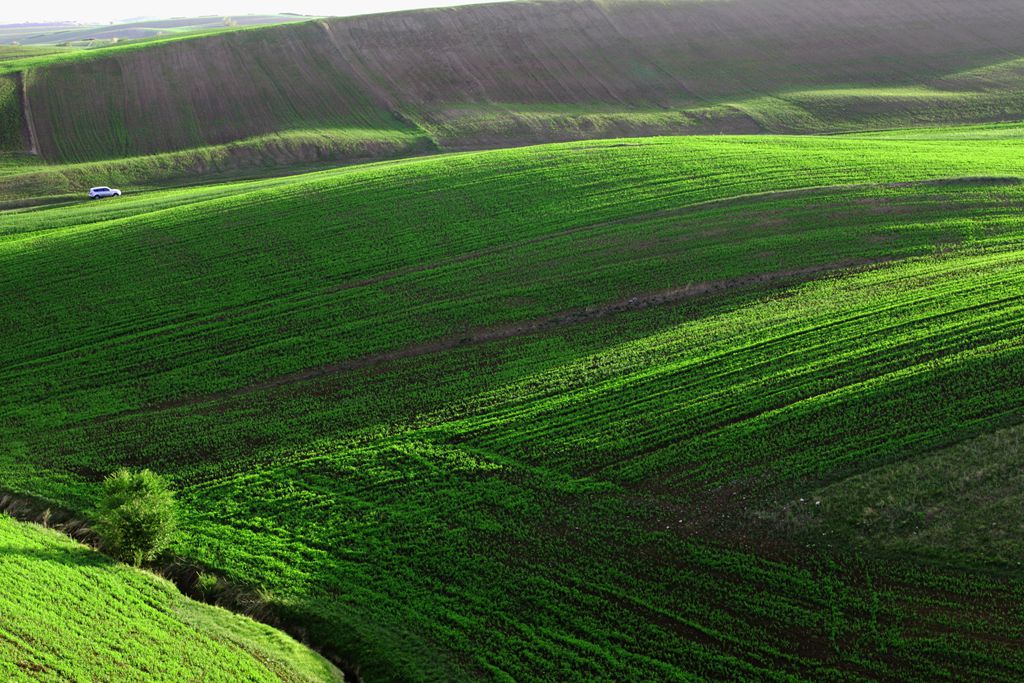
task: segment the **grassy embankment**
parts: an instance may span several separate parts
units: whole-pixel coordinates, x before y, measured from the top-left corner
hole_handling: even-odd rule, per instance
[[[118,564],[52,530],[29,524],[20,524],[0,514],[0,675],[7,680],[59,681],[85,680],[154,681],[341,681],[340,673],[325,660],[280,632],[224,610],[187,600],[168,582],[153,575]]]
[[[1011,509],[998,556],[985,557],[985,546],[937,545],[919,554],[895,534],[877,548],[848,536],[848,512],[865,500],[850,481],[943,456],[941,450],[1022,420],[1021,292],[1024,282],[1021,143],[1011,129],[1000,139],[948,141],[863,138],[682,138],[562,145],[392,162],[281,179],[1,214],[0,297],[0,323],[8,331],[0,366],[0,485],[84,510],[102,474],[121,464],[150,466],[174,477],[186,507],[186,534],[175,550],[266,592],[317,640],[377,678],[659,678],[1016,680],[1023,670],[1020,569],[1007,560],[1024,542]],[[824,503],[793,531],[799,500],[831,488],[842,507]],[[975,496],[942,498],[947,518],[989,486],[980,478]]]

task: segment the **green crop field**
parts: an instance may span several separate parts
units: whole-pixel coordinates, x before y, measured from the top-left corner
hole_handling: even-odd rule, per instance
[[[125,466],[165,475],[182,508],[169,570],[186,566],[259,603],[259,613],[341,665],[350,681],[1024,681],[1024,60],[1024,16],[1015,0],[687,1],[549,0],[310,21],[195,36],[182,33],[94,50],[0,50],[0,493],[91,520],[106,475]],[[338,672],[279,632],[185,598],[171,586],[44,529],[0,519],[0,679],[331,680]],[[124,189],[123,197],[87,202],[83,192],[100,183]]]
[[[35,46],[13,45],[0,45],[0,62],[16,60],[22,60],[34,57],[40,57],[48,55],[53,55],[68,52],[68,48],[61,48],[54,46]]]
[[[168,581],[117,564],[56,532],[32,525],[20,524],[0,515],[0,677],[10,681],[189,680],[220,681],[307,681],[342,680],[339,672],[321,658],[277,631],[226,611],[185,599]]]
[[[894,136],[658,138],[575,143],[400,160],[275,179],[152,191],[111,201],[12,210],[0,214],[0,287],[3,346],[0,469],[4,489],[87,510],[103,474],[121,465],[151,467],[171,477],[187,510],[176,552],[264,592],[279,611],[368,680],[512,679],[1017,680],[1024,671],[1020,496],[1012,435],[1024,414],[1024,249],[1024,145],[1015,126]],[[996,469],[983,478],[956,448]],[[963,531],[996,523],[998,531],[966,537]]]

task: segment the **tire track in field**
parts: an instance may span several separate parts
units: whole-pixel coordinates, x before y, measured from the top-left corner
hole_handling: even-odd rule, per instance
[[[568,310],[538,318],[482,328],[347,360],[310,367],[272,377],[238,388],[199,396],[170,400],[94,419],[90,423],[104,423],[116,418],[206,404],[262,391],[315,380],[334,375],[366,369],[393,362],[481,344],[499,341],[556,330],[563,327],[585,323],[616,315],[675,303],[697,297],[747,287],[777,283],[790,284],[826,273],[850,268],[873,266],[900,260],[902,257],[887,257],[851,259],[795,269],[788,269],[733,278],[692,283],[676,288],[643,293],[603,304]]]
[[[32,155],[38,156],[39,152],[37,144],[37,135],[29,101],[27,80],[28,78],[28,70],[17,75],[20,82],[21,97],[23,113],[28,139],[29,146],[28,153]]]

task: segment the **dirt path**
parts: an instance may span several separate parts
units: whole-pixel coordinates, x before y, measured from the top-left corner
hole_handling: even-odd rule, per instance
[[[27,153],[38,156],[37,135],[31,109],[27,87],[27,71],[19,73],[18,77],[20,86],[24,120],[28,137],[29,148]]]

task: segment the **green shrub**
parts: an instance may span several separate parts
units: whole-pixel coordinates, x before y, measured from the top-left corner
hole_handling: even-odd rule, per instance
[[[219,578],[215,575],[203,572],[199,572],[196,582],[195,590],[198,595],[205,599],[209,599],[217,591],[219,583]]]
[[[177,512],[173,494],[164,478],[148,469],[137,472],[121,469],[107,477],[103,483],[103,491],[97,513],[97,530],[101,537],[104,549],[119,560],[138,566],[144,562],[153,560],[171,541],[175,532]]]

